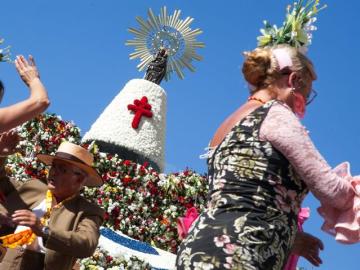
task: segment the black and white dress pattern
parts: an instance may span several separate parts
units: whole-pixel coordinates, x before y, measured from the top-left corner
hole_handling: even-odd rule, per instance
[[[268,269],[281,270],[286,261],[297,230],[297,216],[302,201],[308,191],[304,182],[300,179],[287,159],[268,142],[259,139],[259,133],[260,127],[270,108],[276,101],[270,101],[254,111],[237,123],[215,150],[208,160],[208,174],[210,186],[208,208],[194,223],[187,237],[179,247],[176,264],[178,269],[238,269],[251,270]]]

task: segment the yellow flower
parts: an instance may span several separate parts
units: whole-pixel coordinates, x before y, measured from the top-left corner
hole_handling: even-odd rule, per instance
[[[64,126],[60,125],[58,125],[56,129],[59,133],[60,131],[60,133],[65,131],[65,130]]]
[[[261,47],[265,46],[271,42],[272,38],[272,36],[270,35],[264,35],[259,37],[258,38],[258,46]]]

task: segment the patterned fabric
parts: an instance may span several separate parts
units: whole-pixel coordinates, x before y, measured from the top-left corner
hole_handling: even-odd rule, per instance
[[[287,159],[267,141],[261,140],[259,135],[260,127],[270,109],[277,101],[271,101],[258,108],[236,124],[214,151],[212,156],[208,160],[208,164],[210,187],[208,208],[194,223],[188,235],[179,248],[177,259],[177,269],[242,269],[247,270],[270,269],[282,269],[286,261],[297,230],[297,216],[302,201],[308,191],[305,183],[299,178],[294,169]]]

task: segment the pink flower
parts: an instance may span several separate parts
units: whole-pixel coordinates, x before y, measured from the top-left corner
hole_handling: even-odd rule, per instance
[[[222,236],[216,237],[214,239],[215,245],[218,247],[222,247],[226,244],[230,243],[230,239],[229,236],[225,235],[220,235]]]
[[[194,207],[192,207],[188,209],[187,210],[184,217],[182,217],[178,218],[177,222],[177,226],[178,234],[180,239],[184,239],[188,233],[189,229],[194,221],[196,220],[199,215],[197,209]]]
[[[225,253],[230,255],[234,254],[237,247],[236,245],[228,243],[228,245],[227,243],[223,249]],[[231,263],[230,261],[229,263]]]
[[[299,231],[303,231],[302,226],[306,220],[310,217],[310,208],[308,207],[304,208],[301,208],[300,212],[298,214],[298,225]]]

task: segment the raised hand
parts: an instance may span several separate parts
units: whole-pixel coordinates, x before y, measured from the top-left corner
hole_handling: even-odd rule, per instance
[[[322,261],[319,255],[320,251],[324,249],[324,246],[321,240],[316,237],[304,232],[297,232],[297,233],[291,252],[299,256],[302,256],[315,266],[319,266],[322,262]]]
[[[35,80],[40,78],[40,76],[37,68],[35,62],[34,58],[30,55],[29,57],[29,61],[27,61],[25,57],[22,55],[20,55],[16,57],[15,61],[15,65],[18,72],[21,78],[27,86],[30,86],[31,82]]]
[[[4,157],[13,154],[16,152],[16,147],[18,144],[20,139],[19,136],[15,130],[10,130],[12,131],[5,132],[1,134],[0,135],[0,158],[1,156]]]

